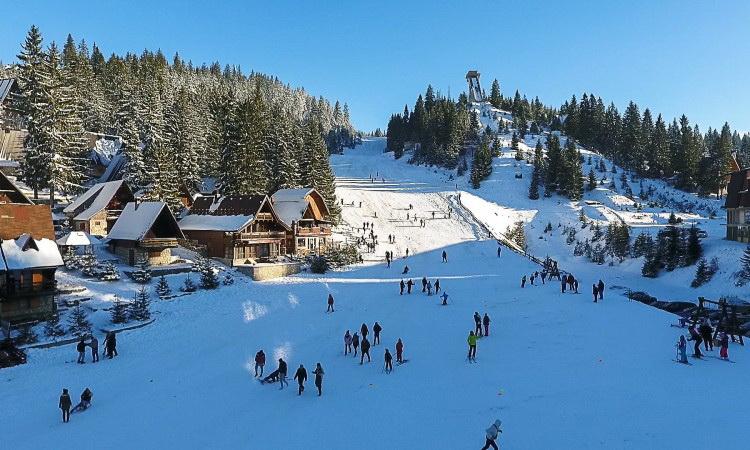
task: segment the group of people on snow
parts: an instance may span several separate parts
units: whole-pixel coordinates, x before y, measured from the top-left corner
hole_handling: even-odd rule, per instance
[[[468,355],[467,357],[469,361],[474,362],[476,361],[476,351],[477,341],[480,337],[489,336],[489,329],[491,320],[488,314],[486,312],[483,317],[476,311],[473,316],[475,325],[474,330],[470,330],[467,340],[469,348]]]
[[[367,337],[369,333],[369,329],[364,322],[360,328],[361,337],[356,331],[352,334],[348,329],[344,336],[344,356],[352,353],[355,358],[360,348],[360,365],[364,364],[365,355],[370,363],[371,361],[370,351],[371,345]],[[381,325],[376,321],[372,327],[373,335],[373,345],[377,345],[381,344],[380,335],[383,329]],[[403,363],[403,341],[399,338],[395,346],[396,354],[396,359],[398,363]],[[392,371],[392,355],[387,347],[384,354],[385,369],[388,374]]]
[[[76,350],[78,354],[77,363],[81,364],[85,364],[85,358],[86,348],[90,346],[91,352],[92,362],[99,362],[99,340],[92,334],[88,336],[81,336],[76,345]],[[116,343],[116,333],[112,331],[109,331],[106,336],[104,342],[105,351],[104,355],[110,359],[117,355]]]
[[[63,422],[65,423],[69,422],[71,413],[86,410],[90,406],[93,396],[92,392],[88,387],[85,388],[80,397],[80,402],[74,407],[72,407],[72,401],[67,388],[63,388],[62,393],[59,399],[59,403],[58,407],[62,410],[62,414]]]
[[[694,341],[694,351],[692,356],[696,358],[700,358],[705,355],[701,351],[701,343],[703,343],[705,352],[713,351],[714,347],[714,329],[707,318],[699,322],[691,324],[688,330],[690,335],[687,341]],[[717,335],[717,342],[720,349],[720,359],[729,360],[728,354],[729,336],[724,330]],[[687,363],[687,354],[686,350],[687,344],[685,337],[681,335],[677,345],[678,350],[679,362]]]
[[[288,365],[281,356],[278,360],[278,368],[261,380],[262,384],[279,382],[281,391],[288,383],[287,379],[288,369]],[[298,384],[298,396],[304,392],[304,385],[308,378],[307,371],[303,364],[300,364],[293,378]],[[263,377],[263,370],[266,360],[265,354],[262,349],[255,354],[255,378]],[[322,386],[324,371],[320,362],[318,362],[314,371],[315,378],[314,382],[318,392],[318,396],[322,396]]]

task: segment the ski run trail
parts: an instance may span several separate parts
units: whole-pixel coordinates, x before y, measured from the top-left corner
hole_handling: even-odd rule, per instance
[[[78,366],[74,345],[28,351],[29,363],[0,371],[0,447],[10,449],[226,449],[481,449],[485,430],[497,417],[504,422],[499,444],[502,449],[747,449],[745,406],[750,403],[747,349],[730,344],[732,364],[710,357],[685,365],[674,363],[676,340],[687,330],[671,327],[677,316],[624,298],[625,288],[642,290],[659,298],[695,300],[696,296],[742,295],[730,282],[729,266],[702,290],[689,289],[694,266],[647,280],[639,275],[641,260],[598,266],[573,255],[556,225],[575,225],[581,206],[592,220],[610,220],[617,215],[655,229],[667,222],[662,211],[628,212],[617,194],[602,187],[585,195],[592,203],[580,206],[556,196],[533,202],[526,199],[531,168],[507,155],[494,159],[494,173],[477,191],[468,188],[466,176],[453,180],[448,171],[409,165],[384,152],[384,139],[372,139],[331,159],[338,178],[337,197],[344,200],[342,238],[361,236],[362,222],[372,222],[381,245],[360,264],[322,275],[304,274],[267,282],[254,282],[238,274],[233,285],[152,304],[155,323],[118,335],[118,358]],[[519,279],[540,267],[504,247],[500,258],[490,233],[502,233],[517,220],[525,221],[531,254],[554,257],[580,280],[580,294],[561,293],[559,282],[521,288]],[[115,294],[128,299],[139,286],[127,281],[96,283],[62,272],[61,283],[84,284],[96,310],[89,317],[99,327],[107,325],[109,304]],[[343,334],[378,321],[382,326],[382,344],[371,348],[371,364],[343,354]],[[721,220],[710,220],[700,212],[683,215],[709,231],[704,243],[707,256],[739,254],[744,246],[721,240]],[[276,368],[279,356],[289,365],[289,388],[261,384],[253,379],[253,356],[261,348],[267,353],[266,375]],[[69,389],[75,405],[85,386],[94,392],[92,407],[63,424],[56,404],[63,386]],[[490,336],[479,339],[475,365],[467,361],[467,341],[475,310],[492,318]],[[383,373],[383,353],[402,338],[408,363]],[[449,297],[448,306],[421,292],[421,278],[439,279]],[[398,285],[405,264],[416,283],[413,294],[399,296]],[[308,369],[307,390],[299,397],[292,376],[301,363]],[[590,285],[601,278],[608,284],[603,302],[593,304]],[[312,372],[319,361],[325,370],[322,398],[317,396]],[[167,277],[174,291],[182,284],[185,274]],[[335,313],[325,313],[327,294],[335,296]],[[389,249],[398,257],[389,269],[382,258]],[[555,227],[552,233],[541,232],[548,221]],[[440,262],[443,249],[448,253],[448,263]],[[396,244],[388,244],[388,233],[396,236]]]

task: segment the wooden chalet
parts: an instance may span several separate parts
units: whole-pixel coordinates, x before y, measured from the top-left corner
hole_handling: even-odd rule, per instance
[[[331,231],[330,212],[321,194],[313,188],[301,188],[297,189],[282,189],[272,195],[273,206],[281,219],[289,228],[287,235],[287,251],[301,256],[309,254],[319,254],[324,252],[330,243],[331,237]]]
[[[750,242],[750,191],[750,168],[747,169],[739,170],[731,173],[725,200],[725,206],[727,213],[727,225],[726,239],[746,243]]]
[[[126,204],[135,200],[134,194],[126,183],[121,180],[97,183],[77,198],[62,211],[68,217],[71,223],[71,228],[75,231],[83,231],[93,235],[103,236],[107,234],[117,220]]]
[[[24,234],[15,239],[4,240],[0,241],[0,319],[11,322],[41,319],[49,317],[55,310],[54,298],[56,291],[55,273],[57,268],[64,264],[55,241],[48,239],[35,239],[29,234]]]
[[[185,239],[174,216],[164,202],[129,202],[125,207],[107,236],[109,249],[130,266],[143,265],[163,265],[171,263],[171,248],[178,247],[178,239]]]
[[[25,195],[18,188],[10,179],[0,172],[0,240],[7,239],[15,239],[25,233],[36,239],[55,239],[51,210],[48,205],[37,205]]]
[[[265,195],[242,195],[230,196],[210,195],[196,197],[188,214],[180,220],[179,224],[186,237],[199,245],[204,246],[209,257],[219,258],[233,265],[246,263],[250,261],[267,261],[287,253],[286,238],[291,228],[280,219],[269,197]]]

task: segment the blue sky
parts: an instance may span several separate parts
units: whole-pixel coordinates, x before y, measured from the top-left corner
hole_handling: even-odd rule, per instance
[[[622,111],[629,99],[670,117],[684,113],[704,129],[728,121],[733,129],[750,130],[750,1],[722,1],[664,0],[596,1],[476,0],[472,2],[444,1],[303,1],[269,0],[262,2],[234,0],[203,2],[167,0],[90,1],[6,0],[0,27],[0,61],[12,62],[31,23],[39,25],[47,41],[63,42],[69,31],[75,38],[97,43],[105,54],[159,48],[170,57],[176,52],[195,63],[220,61],[278,76],[282,81],[307,88],[308,92],[349,103],[355,127],[365,130],[384,127],[391,113],[399,111],[430,83],[439,91],[455,96],[465,89],[464,75],[468,68],[478,69],[487,90],[493,77],[500,81],[503,91],[511,94],[517,89],[531,97],[537,95],[545,103],[557,106],[572,95],[587,90],[615,102]]]

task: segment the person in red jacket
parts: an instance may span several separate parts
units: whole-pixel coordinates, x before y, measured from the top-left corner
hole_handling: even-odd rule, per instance
[[[265,364],[266,358],[266,357],[262,349],[256,353],[255,358],[255,377],[263,376],[263,369]]]
[[[399,338],[395,346],[397,363],[403,363],[403,344],[401,339]]]

